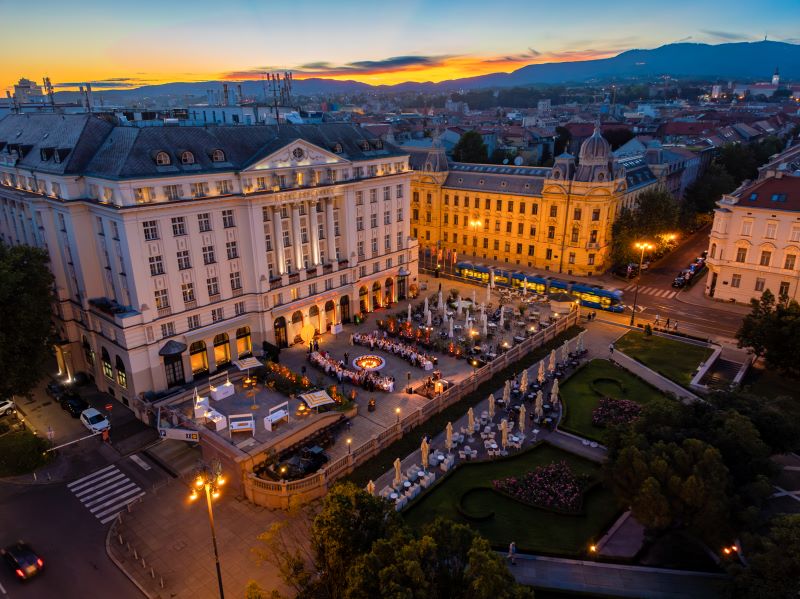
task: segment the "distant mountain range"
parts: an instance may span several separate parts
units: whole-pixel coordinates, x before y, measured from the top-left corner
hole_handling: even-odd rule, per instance
[[[769,80],[775,68],[779,68],[782,80],[800,81],[800,45],[773,41],[717,44],[675,43],[648,50],[630,50],[610,58],[583,61],[536,64],[526,66],[510,73],[497,73],[439,82],[407,82],[390,86],[375,86],[355,81],[344,81],[316,78],[293,81],[294,93],[301,95],[330,94],[348,94],[381,91],[395,92],[416,91],[427,92],[520,86],[540,84],[585,83],[593,81],[622,80],[633,78],[647,78],[665,75],[681,78]],[[123,103],[134,99],[162,96],[205,96],[208,89],[221,90],[222,81],[191,82],[179,82],[116,90],[100,90],[93,93],[111,103]],[[232,90],[241,83],[245,95],[251,97],[264,97],[264,87],[261,81],[229,82]],[[77,92],[57,92],[58,100],[78,99]]]

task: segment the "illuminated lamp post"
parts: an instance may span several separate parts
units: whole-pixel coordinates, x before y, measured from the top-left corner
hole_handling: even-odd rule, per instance
[[[641,278],[643,259],[645,251],[653,249],[653,245],[647,242],[638,242],[633,246],[637,249],[641,250],[639,266],[635,290],[634,301],[630,322],[630,327],[634,326],[638,297],[639,287]]]
[[[225,482],[225,480],[221,473],[221,464],[217,462],[211,466],[204,465],[198,471],[196,475],[194,486],[190,495],[190,500],[195,500],[199,498],[201,489],[205,490],[206,499],[216,566],[216,570],[218,581],[220,599],[224,599],[224,594],[218,550],[216,538],[212,502],[212,498],[218,498],[220,494],[219,489]]]

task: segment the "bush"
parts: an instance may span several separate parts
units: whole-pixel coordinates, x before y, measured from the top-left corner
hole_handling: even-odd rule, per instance
[[[571,513],[577,513],[581,510],[584,490],[590,485],[591,479],[587,475],[576,476],[567,462],[560,462],[538,467],[520,477],[512,477],[493,481],[494,488],[518,501],[537,507]]]
[[[641,413],[642,407],[638,403],[627,400],[621,400],[607,397],[600,400],[598,407],[593,410],[592,415],[592,425],[599,427],[606,427],[610,425],[614,425],[627,424],[638,418]]]
[[[645,336],[652,336],[653,332],[652,328],[650,324],[646,324],[644,328],[644,332]]]
[[[0,476],[8,476],[24,474],[33,471],[49,462],[52,457],[52,453],[44,454],[49,445],[47,441],[26,430],[13,432],[0,436]]]

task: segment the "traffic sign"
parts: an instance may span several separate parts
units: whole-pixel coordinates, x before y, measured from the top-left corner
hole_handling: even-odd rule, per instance
[[[113,407],[113,404],[111,403],[107,403],[105,406],[105,410],[108,411],[112,411]]]

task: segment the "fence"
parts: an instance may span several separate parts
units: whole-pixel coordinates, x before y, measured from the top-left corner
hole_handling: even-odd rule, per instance
[[[339,459],[328,464],[315,474],[301,480],[275,482],[261,479],[251,472],[245,475],[244,484],[245,496],[253,503],[267,507],[285,509],[323,496],[333,482],[344,476],[403,436],[404,432],[413,428],[452,405],[509,366],[515,363],[528,353],[550,341],[579,321],[579,311],[573,311],[546,328],[513,347],[494,360],[477,370],[466,379],[451,387],[414,412],[409,414]]]

